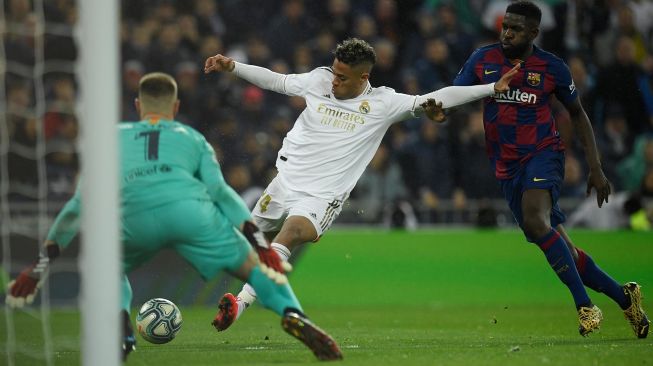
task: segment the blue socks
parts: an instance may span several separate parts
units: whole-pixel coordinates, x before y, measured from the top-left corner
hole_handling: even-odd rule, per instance
[[[629,300],[624,293],[621,285],[620,285],[606,273],[599,268],[595,263],[592,258],[579,248],[576,248],[578,255],[576,266],[583,283],[588,287],[599,293],[603,293],[615,301],[623,310],[630,306]]]
[[[303,311],[294,293],[288,284],[283,285],[279,285],[261,272],[259,264],[253,268],[247,281],[255,290],[258,298],[264,306],[270,309],[282,317],[286,308],[291,309],[300,311]]]
[[[566,243],[559,233],[552,228],[545,236],[534,241],[544,253],[549,263],[560,279],[570,290],[575,302],[576,308],[591,306],[591,301],[585,290],[583,283],[580,277],[572,256],[570,253]]]

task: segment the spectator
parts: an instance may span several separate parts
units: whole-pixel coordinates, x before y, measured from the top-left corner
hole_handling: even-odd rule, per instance
[[[645,172],[653,167],[653,138],[649,135],[642,135],[636,139],[632,153],[617,166],[617,172],[621,179],[621,183],[625,189],[632,192],[638,190],[641,186]]]
[[[350,202],[352,208],[357,214],[357,218],[366,223],[380,223],[385,221],[389,221],[392,214],[398,207],[400,202],[405,200],[408,196],[407,189],[403,182],[401,169],[396,161],[392,158],[390,150],[386,144],[381,144],[375,154],[352,193],[352,198]]]
[[[291,60],[294,48],[299,45],[308,41],[311,35],[315,33],[317,27],[315,21],[306,14],[303,0],[284,0],[282,9],[282,13],[275,17],[270,24],[267,31],[267,44],[276,45],[272,51],[274,56],[282,58],[286,60]],[[250,60],[249,62],[255,62]]]
[[[648,77],[637,62],[635,58],[635,47],[633,42],[630,38],[623,36],[618,41],[615,51],[617,55],[615,62],[601,69],[598,74],[597,91],[600,105],[605,105],[609,100],[619,103],[623,109],[629,131],[632,133],[631,138],[643,133],[653,131],[653,93],[650,86]],[[631,139],[628,144],[633,144]]]

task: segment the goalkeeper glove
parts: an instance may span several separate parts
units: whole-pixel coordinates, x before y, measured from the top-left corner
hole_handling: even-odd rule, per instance
[[[45,245],[47,255],[40,251],[38,260],[20,272],[17,278],[9,283],[5,303],[13,308],[21,308],[26,304],[31,304],[36,296],[41,285],[46,276],[48,265],[50,260],[54,260],[59,254],[60,250],[58,245],[52,241],[48,241]]]
[[[242,231],[245,237],[256,251],[258,255],[262,272],[272,279],[278,284],[287,284],[287,278],[285,273],[290,271],[293,267],[287,262],[281,260],[279,256],[271,247],[265,238],[263,234],[255,224],[247,220],[243,225]]]

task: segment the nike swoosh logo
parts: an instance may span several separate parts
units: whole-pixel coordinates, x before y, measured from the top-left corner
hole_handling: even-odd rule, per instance
[[[548,179],[544,178],[540,178],[534,177],[533,180],[535,182],[545,181]]]
[[[497,72],[497,70],[484,70],[484,74],[487,75],[492,74]]]

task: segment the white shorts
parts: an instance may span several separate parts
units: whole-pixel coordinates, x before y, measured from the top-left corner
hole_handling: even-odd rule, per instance
[[[276,232],[280,231],[283,224],[288,216],[301,216],[306,218],[311,221],[315,228],[317,233],[317,238],[313,241],[317,241],[330,226],[339,215],[342,209],[342,205],[348,196],[347,194],[329,199],[319,198],[306,193],[291,190],[284,186],[279,178],[275,177],[263,193],[252,210],[252,215],[255,223],[262,232]]]

